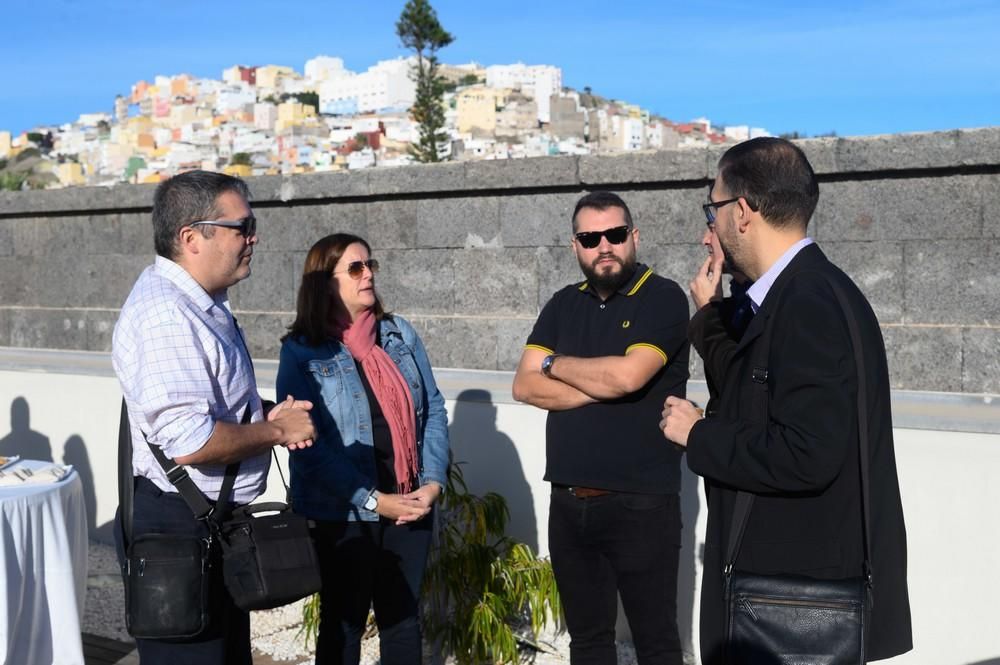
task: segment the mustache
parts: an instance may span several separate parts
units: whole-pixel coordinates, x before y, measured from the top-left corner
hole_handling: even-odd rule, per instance
[[[612,253],[603,253],[597,256],[592,262],[591,266],[596,269],[599,262],[606,259],[610,259],[616,262],[621,266],[624,266],[624,261],[620,258]]]

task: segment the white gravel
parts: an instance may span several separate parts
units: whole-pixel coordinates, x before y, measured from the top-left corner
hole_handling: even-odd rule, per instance
[[[92,541],[89,550],[89,568],[83,632],[126,642],[132,641],[124,626],[123,591],[114,547]],[[300,665],[313,665],[313,651],[305,648],[304,640],[298,636],[301,625],[302,600],[290,605],[270,611],[253,612],[251,616],[251,636],[253,648],[277,661],[286,661]],[[539,652],[534,659],[535,665],[567,665],[569,661],[569,637],[565,632],[559,633],[549,630],[540,636],[540,642],[552,649],[553,653]],[[363,641],[361,665],[379,665],[379,645],[376,637]],[[619,665],[634,665],[636,661],[634,650],[630,644],[620,642],[617,646]],[[425,653],[424,661],[428,663],[441,662],[433,654]]]

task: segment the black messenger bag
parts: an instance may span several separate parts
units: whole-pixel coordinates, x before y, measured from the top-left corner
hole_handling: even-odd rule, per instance
[[[220,527],[218,539],[222,546],[225,585],[237,606],[247,611],[269,609],[293,602],[319,591],[321,585],[318,562],[307,519],[292,512],[286,503],[272,502],[245,506],[237,509]]]
[[[125,614],[127,631],[135,638],[182,641],[195,638],[209,630],[216,615],[221,587],[218,578],[218,559],[211,537],[202,538],[195,535],[172,533],[148,533],[133,537],[133,514],[134,478],[132,472],[132,449],[127,411],[123,399],[119,435],[119,474],[120,536],[126,559],[121,567],[125,594]]]

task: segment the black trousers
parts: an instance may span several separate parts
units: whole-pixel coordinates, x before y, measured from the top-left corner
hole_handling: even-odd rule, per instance
[[[678,496],[617,493],[580,499],[564,488],[554,486],[551,495],[549,525],[549,549],[570,638],[571,661],[573,665],[612,665],[616,664],[615,629],[619,594],[631,630],[639,665],[682,665],[683,659],[676,619],[677,577],[681,526]]]
[[[221,580],[221,560],[214,569],[219,572],[218,586],[221,610],[219,619],[210,631],[196,638],[184,642],[136,639],[141,665],[252,665],[249,614],[236,607]],[[194,518],[190,508],[179,494],[163,492],[146,478],[136,478],[133,511],[133,535],[138,536],[147,533],[175,533],[209,537],[208,527]],[[119,563],[123,563],[125,558],[119,526],[120,515],[116,514],[116,522],[114,532]]]
[[[360,660],[361,641],[369,611],[373,607],[379,632],[382,665],[421,665],[422,640],[419,622],[419,595],[431,542],[433,519],[432,514],[417,522],[398,526],[386,521],[374,522],[318,522],[315,533],[322,578],[320,624],[316,647],[316,665],[357,665]]]

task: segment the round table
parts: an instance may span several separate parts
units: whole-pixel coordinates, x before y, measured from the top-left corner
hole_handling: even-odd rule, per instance
[[[0,606],[0,653],[5,663],[22,665],[49,664],[83,665],[81,624],[85,603],[88,554],[88,536],[82,483],[77,473],[72,471],[62,479],[53,483],[0,487],[0,558],[6,575],[0,583],[4,601]],[[51,463],[23,459],[17,463],[36,470]]]

